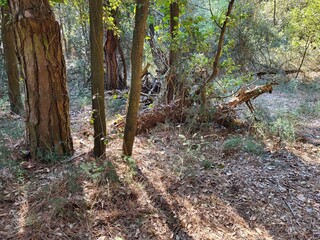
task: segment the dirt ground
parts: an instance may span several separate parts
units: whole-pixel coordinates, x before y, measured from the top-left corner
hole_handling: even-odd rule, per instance
[[[109,129],[106,160],[95,161],[90,152],[92,148],[92,130],[89,124],[90,110],[88,106],[72,108],[72,127],[74,143],[76,151],[74,157],[51,163],[37,163],[24,160],[21,151],[22,141],[2,132],[0,146],[8,151],[0,156],[4,161],[13,163],[0,165],[0,239],[111,239],[115,240],[132,239],[218,240],[239,239],[250,240],[277,239],[320,240],[320,123],[317,117],[307,117],[300,123],[296,141],[288,143],[278,138],[258,140],[250,137],[247,129],[231,131],[214,124],[196,130],[188,125],[181,125],[169,123],[162,124],[149,132],[137,137],[132,158],[121,158],[121,134]],[[274,116],[279,109],[298,107],[299,103],[291,94],[276,89],[272,94],[265,94],[255,101],[254,105],[262,106],[269,116]],[[1,126],[9,121],[16,122],[22,121],[1,111],[0,118]],[[309,101],[318,101],[315,97]]]

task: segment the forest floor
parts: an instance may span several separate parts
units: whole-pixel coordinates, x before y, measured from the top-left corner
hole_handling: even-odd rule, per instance
[[[231,131],[212,123],[200,126],[196,121],[180,124],[169,123],[161,124],[147,133],[137,136],[132,158],[121,158],[121,134],[114,131],[112,123],[116,118],[110,118],[106,160],[95,160],[90,152],[92,148],[92,129],[89,123],[90,115],[90,98],[85,99],[78,94],[71,97],[73,103],[71,111],[75,152],[73,157],[62,160],[52,155],[49,163],[31,162],[23,159],[22,142],[23,124],[20,119],[7,113],[7,106],[0,108],[0,239],[111,239],[115,240],[128,239],[170,239],[183,240],[192,239],[199,240],[240,239],[249,240],[276,239],[283,240],[304,239],[313,240],[320,239],[320,83],[301,84],[297,81],[288,84],[277,86],[272,94],[265,94],[254,100],[257,121],[243,109],[242,116],[250,123],[246,128],[235,131]],[[114,116],[119,106],[123,106],[123,100],[111,96],[108,105],[109,116]]]

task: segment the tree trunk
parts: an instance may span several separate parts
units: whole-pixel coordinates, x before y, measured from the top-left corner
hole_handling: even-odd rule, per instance
[[[101,157],[105,152],[105,144],[104,142],[106,134],[105,110],[104,89],[104,71],[103,48],[103,22],[102,18],[103,14],[103,4],[102,0],[89,0],[90,18],[90,32],[91,54],[91,70],[92,92],[92,116],[94,127],[94,155],[97,157]]]
[[[161,75],[165,74],[168,68],[168,60],[165,55],[165,54],[160,48],[156,46],[155,33],[154,25],[151,22],[149,25],[149,32],[150,36],[149,36],[148,40],[150,47],[151,53],[153,58],[153,62],[154,62],[157,68],[157,72],[161,74]]]
[[[310,36],[308,36],[304,49],[303,55],[298,69],[297,73],[295,78],[297,79],[301,70],[303,64],[305,60],[308,49],[309,48],[311,43],[310,38]]]
[[[106,90],[111,90],[120,89],[118,78],[118,67],[117,54],[118,42],[118,38],[115,34],[114,30],[107,30],[107,35],[104,47],[105,53],[106,70],[107,75],[106,84]]]
[[[275,27],[277,23],[276,17],[277,5],[277,4],[276,0],[274,0],[274,4],[273,15],[273,23]]]
[[[120,46],[120,41],[118,36],[115,30],[117,27],[117,14],[118,10],[110,7],[110,2],[109,0],[105,3],[112,9],[107,13],[113,18],[112,26],[107,29],[106,39],[104,47],[105,55],[105,60],[107,69],[106,84],[105,86],[107,91],[108,90],[122,89],[126,88],[126,72],[125,74],[126,68],[124,58],[122,50]],[[123,78],[119,70],[118,59],[118,53],[119,55],[124,67]]]
[[[179,17],[179,1],[175,1],[170,4],[170,27],[171,41],[171,45],[169,55],[169,73],[166,78],[167,89],[166,96],[167,103],[170,103],[174,98],[174,96],[177,92],[177,71],[178,57],[178,53],[177,44],[175,44],[177,33],[179,21],[178,19]]]
[[[8,9],[2,7],[2,35],[4,52],[4,56],[6,65],[6,69],[8,81],[8,92],[10,104],[10,109],[13,113],[20,114],[23,110],[23,106],[20,92],[19,75],[18,62],[15,50],[14,37],[13,32],[12,23]]]
[[[38,158],[47,154],[68,155],[73,152],[73,146],[70,131],[69,108],[69,100],[66,85],[66,70],[64,58],[61,45],[60,28],[58,22],[56,22],[52,9],[50,7],[48,0],[9,0],[10,8],[13,17],[13,21],[20,58],[26,86],[26,130],[32,158]]]
[[[125,89],[127,86],[127,69],[126,62],[123,50],[122,49],[120,42],[120,40],[119,39],[118,46],[118,53],[119,53],[122,64],[122,69],[120,69],[119,71],[119,65],[118,67],[118,71],[119,83],[120,89]],[[120,71],[122,70],[122,74]]]
[[[141,82],[142,66],[143,56],[144,40],[146,32],[146,21],[148,13],[149,0],[137,0],[136,3],[135,26],[133,34],[132,50],[131,55],[131,63],[132,67],[131,78],[131,84],[127,114],[124,134],[123,149],[123,154],[129,156],[133,155],[132,154],[134,139],[136,131],[137,116],[139,107],[141,88]]]
[[[225,33],[227,28],[227,26],[231,13],[233,6],[235,0],[231,0],[229,3],[227,12],[225,18],[225,20],[221,28],[221,30],[218,44],[217,51],[215,55],[213,66],[213,70],[211,75],[205,81],[201,87],[200,92],[202,104],[203,107],[205,107],[207,102],[207,98],[206,94],[207,84],[212,81],[218,76],[219,70],[219,63],[222,52],[224,40]]]
[[[67,58],[71,56],[67,54],[69,53],[68,47],[68,43],[65,35],[64,24],[65,24],[64,17],[64,13],[62,9],[61,10],[61,6],[59,3],[58,7],[59,23],[60,21],[61,30],[62,46],[63,52],[67,59],[69,59]]]

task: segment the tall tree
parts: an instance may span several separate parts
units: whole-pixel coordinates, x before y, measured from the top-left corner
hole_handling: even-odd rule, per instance
[[[71,154],[73,150],[72,140],[70,132],[69,105],[69,100],[66,85],[66,69],[61,44],[60,27],[47,0],[8,0],[12,16],[16,39],[26,86],[26,129],[28,141],[30,145],[30,152],[32,157],[36,158],[43,154],[52,153],[59,155]]]
[[[2,7],[2,35],[4,52],[4,56],[6,65],[6,69],[8,81],[8,92],[10,104],[10,109],[13,113],[20,114],[23,109],[23,106],[21,98],[19,79],[19,74],[18,63],[16,55],[13,31],[11,18],[10,16],[8,7]]]
[[[102,0],[89,0],[90,26],[90,34],[91,56],[91,61],[92,101],[92,118],[94,126],[94,155],[97,157],[101,157],[105,152],[105,146],[104,141],[106,134],[105,110],[104,89],[104,70],[103,47],[103,4]]]
[[[120,40],[117,31],[117,21],[118,5],[108,0],[106,4],[108,9],[107,14],[109,15],[107,25],[106,38],[104,48],[105,53],[106,71],[106,90],[122,89],[126,88],[126,65],[124,59],[123,53],[120,44]],[[119,71],[118,54],[120,55],[124,69],[123,78],[122,75]]]
[[[167,88],[166,97],[167,103],[171,102],[174,98],[174,95],[177,93],[178,89],[177,74],[178,56],[178,52],[176,40],[177,33],[179,22],[179,4],[178,0],[175,0],[170,3],[170,27],[171,41],[171,45],[169,55],[169,73],[167,76],[166,80]]]
[[[170,29],[171,41],[171,45],[169,53],[169,73],[166,79],[167,87],[167,103],[171,102],[173,100],[174,96],[177,92],[177,73],[178,55],[178,51],[176,41],[177,30],[179,25],[179,4],[178,0],[175,0],[170,3]]]
[[[131,86],[129,95],[128,112],[127,110],[125,129],[124,133],[123,150],[123,155],[131,156],[132,154],[134,139],[136,131],[137,116],[138,112],[140,99],[141,87],[142,66],[143,56],[144,40],[146,32],[146,21],[148,13],[149,0],[136,0],[136,4],[135,25],[133,35],[132,49],[131,56]]]

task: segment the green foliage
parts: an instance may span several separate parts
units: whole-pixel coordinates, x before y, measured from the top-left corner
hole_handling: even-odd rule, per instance
[[[256,155],[260,155],[264,152],[262,144],[257,142],[256,140],[250,137],[235,136],[231,136],[225,140],[223,144],[223,148],[225,152],[230,151],[237,151],[241,150],[245,152],[252,153]]]
[[[93,182],[99,184],[103,184],[109,181],[112,182],[116,182],[118,181],[118,177],[116,171],[114,167],[110,161],[106,161],[101,164],[102,163],[90,162],[82,163],[80,166],[80,170],[82,174]]]
[[[94,182],[98,182],[101,178],[104,171],[104,166],[100,166],[95,162],[86,162],[81,164],[80,167],[81,172],[87,177]]]
[[[132,172],[133,171],[135,174],[137,167],[136,160],[130,156],[124,156],[123,159],[128,165]]]
[[[24,126],[23,122],[19,119],[13,119],[10,121],[0,118],[0,169],[6,169],[14,176],[18,183],[23,184],[25,181],[25,171],[20,165],[20,161],[13,161],[11,158],[11,150],[7,144],[7,140],[14,143],[19,141],[23,137],[24,131]],[[2,101],[6,98],[0,100],[0,111],[8,111],[8,101]]]
[[[38,150],[36,154],[38,159],[46,163],[53,164],[55,164],[64,160],[68,156],[62,157],[59,153],[54,150],[44,151]]]
[[[123,96],[113,95],[113,97],[106,102],[107,106],[107,112],[112,116],[114,116],[120,112],[120,111],[125,109],[126,103],[127,101],[126,96]]]
[[[288,116],[284,116],[279,118],[274,122],[273,122],[271,126],[271,130],[273,134],[280,137],[280,139],[289,141],[290,142],[296,141],[294,140],[296,139],[295,132],[295,125],[293,121],[292,117]]]
[[[293,142],[296,140],[296,133],[297,119],[294,115],[295,113],[293,112],[291,113],[280,113],[275,119],[271,119],[267,120],[268,118],[262,121],[255,122],[254,127],[254,128],[258,135],[264,139],[267,139],[275,137],[279,137],[281,142],[282,141]],[[259,118],[260,119],[264,119],[263,117]]]
[[[235,149],[241,146],[242,144],[242,138],[239,136],[234,136],[236,137],[231,137],[225,140],[223,144],[224,149]]]
[[[119,36],[120,36],[120,30],[116,24],[116,17],[118,10],[121,5],[122,1],[120,0],[109,0],[108,3],[109,4],[104,5],[104,11],[103,20],[106,25],[108,30],[113,30],[116,35]]]
[[[301,103],[297,110],[296,110],[299,115],[307,115],[315,117],[320,117],[320,101],[315,101],[317,102],[305,102]]]
[[[51,2],[58,3],[65,3],[65,0],[50,0]]]
[[[0,7],[3,7],[8,6],[8,0],[0,0]]]
[[[320,20],[320,2],[317,0],[309,0],[305,2],[307,4],[302,4],[292,9],[290,15],[290,22],[289,29],[290,33],[294,35],[293,43],[299,45],[300,41],[307,41],[308,38],[313,42],[315,41],[319,43],[319,36],[320,28],[319,24]]]

